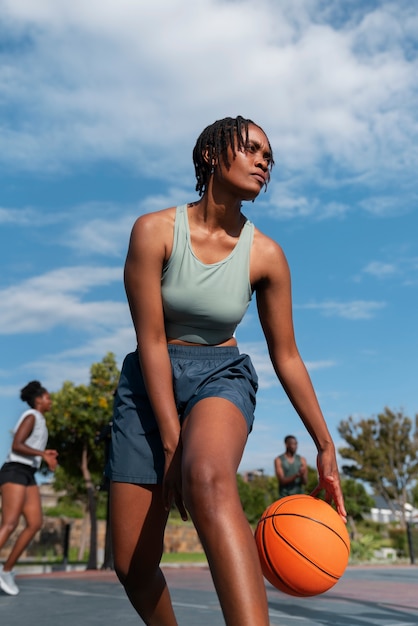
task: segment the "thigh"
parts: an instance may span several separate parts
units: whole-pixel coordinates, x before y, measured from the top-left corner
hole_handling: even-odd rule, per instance
[[[2,518],[3,524],[12,524],[17,522],[22,513],[25,501],[27,488],[26,486],[14,483],[4,483],[2,486]]]
[[[112,481],[110,485],[110,510],[113,550],[116,570],[121,580],[132,575],[136,576],[145,575],[150,571],[158,566],[162,555],[164,534],[168,513],[163,507],[162,490],[161,485],[140,485]]]
[[[230,480],[236,487],[236,473],[247,441],[248,433],[247,423],[241,411],[231,402],[223,398],[211,397],[198,402],[184,421],[182,429],[183,461],[183,471],[185,480],[197,476],[206,481],[212,481],[216,478],[223,481]]]
[[[22,512],[28,524],[33,525],[40,525],[42,521],[42,511],[40,495],[39,488],[37,485],[33,485],[26,488],[25,498],[24,502]]]

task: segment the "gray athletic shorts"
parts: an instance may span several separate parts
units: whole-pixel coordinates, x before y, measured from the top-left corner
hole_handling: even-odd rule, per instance
[[[117,391],[115,395],[111,445],[109,459],[106,470],[106,476],[114,481],[141,484],[154,484],[162,482],[164,469],[164,453],[158,427],[145,388],[137,351],[127,355],[124,361]],[[217,397],[229,400],[242,412],[247,424],[248,432],[252,431],[258,379],[249,355],[240,354],[237,347],[184,346],[169,344],[168,348],[172,366],[174,391],[180,423],[197,403],[204,398]]]

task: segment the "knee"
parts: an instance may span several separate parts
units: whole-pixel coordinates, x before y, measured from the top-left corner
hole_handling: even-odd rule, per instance
[[[197,513],[206,517],[211,516],[211,512],[216,511],[221,503],[225,503],[226,499],[231,492],[231,482],[226,474],[217,468],[210,465],[205,465],[198,468],[195,467],[188,470],[183,474],[183,495],[185,504],[193,519]]]
[[[19,519],[17,518],[15,519],[10,519],[4,520],[2,524],[1,525],[2,530],[6,533],[7,536],[9,536],[14,532],[18,525]]]
[[[31,533],[33,537],[38,531],[42,530],[43,520],[42,515],[41,517],[37,517],[32,519],[26,520],[26,527]]]
[[[132,566],[128,569],[119,565],[115,562],[115,572],[127,595],[133,605],[139,614],[143,616],[147,608],[150,599],[153,595],[156,583],[162,575],[159,565],[149,567],[145,565],[138,565]]]
[[[133,592],[138,593],[142,589],[146,588],[149,583],[155,576],[159,570],[161,554],[159,558],[148,558],[145,550],[140,559],[134,557],[129,563],[123,558],[118,558],[118,554],[114,554],[114,567],[116,575],[128,594],[129,595]]]

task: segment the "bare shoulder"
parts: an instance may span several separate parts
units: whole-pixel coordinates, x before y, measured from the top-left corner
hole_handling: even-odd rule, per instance
[[[15,436],[19,438],[19,436],[23,434],[23,438],[27,438],[27,437],[33,429],[36,419],[34,413],[28,413],[23,419],[20,423],[16,431]]]
[[[137,218],[132,228],[129,245],[128,257],[131,258],[142,251],[144,254],[157,253],[159,256],[166,257],[167,251],[171,249],[173,237],[176,207],[173,207],[162,210],[148,213],[142,215]]]
[[[155,230],[161,234],[161,230],[172,228],[174,223],[176,208],[172,207],[162,210],[143,214],[137,218],[133,226],[132,231],[135,234],[139,233],[141,234],[152,234]]]
[[[251,256],[251,275],[252,283],[256,284],[263,281],[288,275],[289,270],[287,260],[282,248],[275,240],[261,232],[259,229],[255,228],[254,235],[253,248]]]

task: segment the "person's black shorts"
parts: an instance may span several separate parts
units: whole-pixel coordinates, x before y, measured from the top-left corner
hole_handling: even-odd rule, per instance
[[[35,477],[36,468],[19,462],[5,462],[0,470],[0,485],[7,483],[12,483],[27,486],[32,486],[37,485]]]
[[[124,361],[114,403],[112,438],[109,462],[106,469],[106,476],[114,481],[141,484],[154,484],[162,482],[165,458],[157,423],[148,398],[139,364],[138,353],[134,352],[127,355]],[[229,400],[240,410],[246,422],[248,432],[252,430],[258,383],[258,379],[249,355],[240,354],[237,347],[186,346],[169,344],[168,348],[172,366],[174,391],[180,422],[184,419],[198,402],[204,398],[217,397]]]

